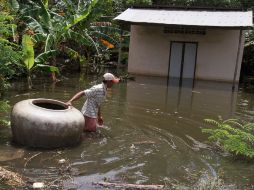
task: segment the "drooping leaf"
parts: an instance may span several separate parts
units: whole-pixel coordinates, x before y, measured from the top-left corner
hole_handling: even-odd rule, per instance
[[[212,119],[204,119],[205,122],[209,124],[219,126],[221,124],[216,121]]]
[[[34,69],[39,68],[44,71],[50,73],[55,72],[59,74],[60,74],[59,69],[57,67],[43,64],[38,64],[34,67],[36,68]]]
[[[38,55],[35,59],[36,64],[42,64],[46,62],[50,57],[57,55],[57,51],[55,50],[49,50],[51,51],[47,51],[42,53]]]
[[[28,23],[29,28],[33,29],[35,32],[36,33],[46,34],[45,33],[45,32],[42,25],[41,24],[41,23],[34,18],[30,16],[26,16],[25,18],[29,20],[27,21],[31,21]]]

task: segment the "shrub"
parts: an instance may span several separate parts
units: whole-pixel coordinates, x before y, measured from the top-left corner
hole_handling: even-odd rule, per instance
[[[254,134],[253,136],[254,128],[254,123],[245,123],[247,122],[242,123],[240,122],[236,119],[231,119],[225,120],[219,119],[219,121],[218,121],[211,119],[205,119],[204,121],[209,124],[213,126],[215,128],[208,128],[202,129],[202,132],[210,135],[208,139],[211,141],[216,143],[221,149],[229,152],[236,156],[242,156],[248,158],[253,158],[254,156]]]

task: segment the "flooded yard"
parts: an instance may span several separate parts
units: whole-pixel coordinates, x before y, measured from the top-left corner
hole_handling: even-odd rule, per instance
[[[232,84],[197,81],[193,84],[188,81],[183,81],[180,88],[177,81],[172,80],[168,82],[165,78],[149,77],[136,77],[135,81],[124,82],[114,86],[108,93],[107,100],[102,107],[102,112],[104,119],[104,127],[100,129],[97,135],[85,135],[81,144],[75,147],[55,150],[37,150],[11,145],[11,128],[0,128],[0,165],[29,178],[35,182],[52,182],[58,179],[61,166],[58,160],[65,159],[68,164],[68,173],[74,180],[66,178],[64,182],[65,189],[101,189],[91,183],[108,179],[114,181],[139,184],[165,184],[172,183],[182,185],[186,187],[192,187],[207,176],[216,177],[222,173],[226,189],[252,189],[254,184],[254,163],[234,160],[228,155],[215,151],[207,140],[207,136],[200,131],[205,125],[203,120],[207,118],[216,119],[220,116],[224,119],[237,118],[253,122],[254,111],[254,101],[253,94],[244,92],[240,88],[239,92],[231,92]],[[25,82],[15,82],[6,94],[4,99],[9,101],[12,107],[18,101],[31,98],[48,98],[60,100],[65,102],[77,92],[95,84],[96,78],[92,77],[71,76],[60,82],[53,84],[46,79],[34,80],[34,89],[29,91]],[[72,104],[80,110],[84,102],[82,98]],[[0,184],[0,189],[5,189],[5,186]]]

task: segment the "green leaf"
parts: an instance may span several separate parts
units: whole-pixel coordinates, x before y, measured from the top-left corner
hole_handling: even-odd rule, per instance
[[[36,43],[39,42],[45,42],[46,41],[47,35],[46,35],[42,33],[35,33],[37,34],[33,35],[32,39],[33,37],[33,39]]]
[[[45,52],[50,51],[52,46],[53,46],[54,42],[54,36],[50,34],[49,34],[46,39],[45,46],[45,51],[44,49]]]
[[[51,51],[47,51],[40,54],[36,57],[35,61],[37,64],[41,64],[45,62],[51,57],[57,55],[57,51],[55,50],[49,50]]]
[[[98,0],[91,0],[91,2],[85,10],[80,14],[76,14],[72,16],[67,25],[65,28],[65,30],[67,30],[75,25],[81,21],[87,18],[91,11],[93,7],[97,4]]]
[[[0,112],[3,113],[8,113],[10,110],[10,106],[8,101],[0,101]]]
[[[237,121],[239,120],[235,119],[229,119],[224,121],[223,122],[223,123],[232,124],[236,126],[239,126],[241,128],[244,126],[238,122]]]
[[[18,11],[20,6],[19,5],[18,1],[16,0],[11,0],[11,5],[12,9],[15,9],[13,10]]]
[[[209,134],[209,135],[208,139],[214,142],[219,143],[219,147],[234,154],[235,155],[239,155],[244,156],[249,158],[253,158],[254,156],[254,136],[253,131],[254,127],[254,123],[249,123],[244,125],[240,123],[237,119],[219,120],[222,122],[221,123],[214,120],[208,119],[205,120],[208,124],[212,124],[215,128],[206,129],[202,129],[202,132],[205,133]]]
[[[33,44],[32,40],[30,36],[25,34],[25,36],[24,34],[22,40],[23,56],[23,61],[25,64],[27,69],[29,70],[33,67],[34,63],[34,51]]]
[[[44,7],[48,9],[48,0],[43,0],[43,4],[46,6]]]
[[[85,36],[77,32],[72,31],[74,30],[69,29],[67,33],[68,34],[68,38],[71,39],[72,39],[77,42],[80,43],[85,46],[89,46],[93,43],[90,41],[91,40],[86,37],[88,36]]]
[[[44,34],[45,32],[42,25],[41,24],[41,23],[34,18],[30,16],[26,16],[25,18],[29,19],[27,20],[31,22],[28,23],[29,28],[33,29],[36,33],[39,33]]]
[[[79,58],[80,56],[78,52],[70,48],[66,47],[65,46],[64,51],[70,58],[75,59]]]
[[[215,120],[211,119],[204,119],[205,122],[212,125],[218,126],[221,124]]]
[[[59,74],[60,74],[59,69],[57,67],[43,64],[38,64],[37,63],[36,68],[40,68],[45,71],[51,73],[51,72],[55,72]]]
[[[51,22],[50,12],[49,14],[47,4],[43,4],[45,3],[41,0],[39,2],[39,3],[41,7],[41,12],[42,10],[40,17],[41,15],[41,18],[47,27],[48,25],[49,29],[52,25]],[[46,3],[48,2],[46,1],[45,1]]]

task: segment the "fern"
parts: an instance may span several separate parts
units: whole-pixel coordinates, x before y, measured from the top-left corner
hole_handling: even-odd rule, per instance
[[[205,122],[209,124],[219,126],[220,124],[220,123],[214,120],[210,119],[204,119]]]
[[[202,132],[207,134],[209,135],[208,139],[213,142],[217,144],[220,148],[231,153],[236,156],[243,156],[249,158],[254,158],[254,123],[245,123],[247,124],[242,123],[236,119],[233,119],[223,120],[219,118],[219,121],[218,121],[211,119],[205,119],[204,122],[214,127],[212,128],[206,128],[202,129]]]

